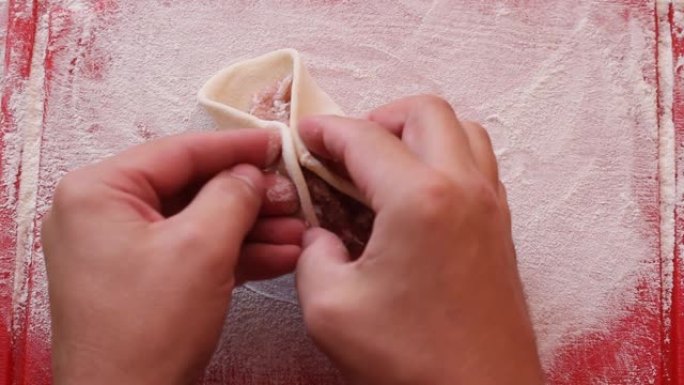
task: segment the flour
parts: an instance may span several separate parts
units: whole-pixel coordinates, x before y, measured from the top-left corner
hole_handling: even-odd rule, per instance
[[[672,111],[673,103],[674,66],[671,34],[668,19],[668,4],[661,2],[657,2],[657,14],[659,22],[658,60],[659,84],[663,91],[658,95],[661,112],[659,119],[659,147],[660,155],[659,160],[660,198],[660,249],[662,261],[663,289],[662,293],[664,312],[669,315],[672,302],[673,276],[674,266],[673,253],[675,246],[675,205],[677,201],[675,183],[676,178],[675,145],[675,130]],[[668,331],[671,326],[670,319],[666,317],[663,322]]]
[[[680,2],[673,2],[673,13],[674,35],[679,39],[684,39],[684,5]],[[659,12],[659,16],[662,17],[666,13],[665,9],[667,8],[668,2],[666,1],[658,1]]]
[[[558,353],[590,333],[607,333],[636,306],[658,312],[658,304],[636,296],[640,284],[657,296],[660,292],[659,251],[663,253],[666,278],[671,274],[672,222],[672,119],[665,114],[657,127],[653,12],[630,11],[630,6],[606,2],[553,0],[541,6],[506,1],[459,4],[449,1],[401,0],[389,7],[376,2],[226,2],[211,0],[200,3],[158,1],[124,2],[96,12],[90,1],[70,1],[61,9],[52,6],[47,54],[53,64],[46,75],[48,90],[38,173],[35,124],[25,119],[20,125],[28,155],[22,155],[8,140],[5,167],[12,171],[21,156],[30,158],[19,193],[44,213],[57,180],[67,171],[150,139],[191,130],[213,130],[210,120],[195,104],[195,93],[211,74],[235,61],[287,46],[298,49],[318,83],[353,116],[397,97],[418,93],[439,93],[451,101],[462,119],[480,120],[490,131],[501,166],[501,176],[509,190],[519,262],[545,368],[552,370]],[[238,289],[229,322],[246,322],[241,326],[230,325],[209,372],[226,374],[225,362],[244,363],[245,383],[257,383],[269,373],[285,373],[271,383],[292,383],[298,355],[321,363],[314,376],[322,384],[337,378],[305,338],[296,301],[291,276],[262,284],[259,291],[277,302],[245,288]],[[249,336],[229,331],[261,324],[259,338],[270,346],[255,346]],[[34,318],[47,320],[47,308],[36,307]],[[44,284],[36,281],[35,296],[44,296]],[[633,340],[646,337],[643,329],[635,329]],[[668,58],[658,56],[662,75]],[[35,255],[32,261],[41,272],[42,260]],[[8,186],[11,174],[3,171],[3,185]],[[672,87],[672,78],[664,78],[662,85]],[[291,356],[280,360],[283,351]]]
[[[43,65],[46,47],[45,43],[47,35],[46,25],[47,17],[41,17],[38,22],[40,26],[33,51],[33,55],[36,59],[31,66],[31,76],[12,109],[16,112],[15,118],[22,130],[18,131],[20,147],[16,158],[9,157],[8,165],[21,168],[21,182],[18,186],[16,212],[17,226],[16,235],[17,243],[15,254],[14,286],[12,296],[12,313],[17,314],[25,314],[31,295],[29,284],[46,291],[44,275],[40,275],[41,271],[35,271],[35,264],[40,264],[42,257],[35,253],[34,245],[37,231],[35,218],[39,169],[42,123],[44,104],[44,70]],[[31,296],[38,299],[31,304],[38,309],[39,316],[33,317],[27,313],[32,319],[33,332],[44,338],[49,337],[49,327],[47,302],[41,301],[41,295]],[[13,331],[18,332],[22,326],[23,320],[14,319],[12,323]],[[28,278],[35,275],[43,278],[34,280]]]
[[[277,179],[274,185],[269,187],[266,192],[266,196],[269,201],[274,202],[292,202],[297,200],[296,190],[292,184],[285,179]]]

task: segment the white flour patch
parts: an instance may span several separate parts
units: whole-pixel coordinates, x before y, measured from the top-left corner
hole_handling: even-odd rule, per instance
[[[660,209],[660,249],[662,261],[662,268],[663,284],[662,293],[664,313],[669,315],[672,301],[675,237],[675,207],[677,200],[675,186],[676,181],[675,142],[675,129],[672,112],[674,92],[673,51],[670,27],[668,20],[668,4],[658,0],[656,11],[659,19],[658,66],[660,75],[659,84],[661,91],[658,96],[661,110],[659,125],[659,149]],[[671,327],[669,317],[664,317],[664,325],[667,331]]]
[[[272,202],[276,203],[281,202],[291,202],[296,201],[297,197],[296,189],[293,184],[286,179],[277,178],[274,185],[267,189],[266,194],[267,199]]]
[[[8,163],[18,165],[21,178],[18,187],[18,199],[16,211],[16,223],[17,221],[14,281],[12,301],[12,310],[14,314],[24,314],[29,304],[30,284],[34,284],[38,288],[46,289],[45,279],[29,282],[29,276],[34,273],[35,263],[40,265],[42,257],[36,254],[34,249],[35,219],[41,143],[41,137],[44,108],[44,90],[45,72],[43,67],[47,37],[46,23],[48,19],[44,16],[39,19],[33,52],[34,59],[31,66],[31,75],[15,109],[17,126],[22,128],[18,131],[20,147],[17,157]],[[31,324],[33,331],[44,337],[49,336],[49,310],[46,303],[32,302],[31,306],[39,306]],[[12,327],[15,332],[19,331],[25,320],[19,320],[20,323],[13,322]],[[7,185],[9,180],[2,182]],[[14,174],[7,177],[14,177]]]

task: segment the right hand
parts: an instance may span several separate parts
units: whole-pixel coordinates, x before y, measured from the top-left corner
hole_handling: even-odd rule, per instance
[[[496,160],[486,131],[475,123],[459,122],[448,103],[434,96],[417,96],[395,102],[371,112],[368,121],[328,116],[303,120],[298,129],[308,148],[320,157],[343,163],[352,179],[370,203],[376,214],[372,235],[360,259],[352,261],[338,237],[320,228],[307,230],[297,269],[297,286],[307,328],[314,340],[338,366],[351,384],[539,384],[543,382],[535,341],[517,269],[505,190],[499,180]]]

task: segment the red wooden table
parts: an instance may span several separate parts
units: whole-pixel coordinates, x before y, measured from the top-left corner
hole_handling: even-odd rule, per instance
[[[353,113],[409,93],[438,92],[449,98],[464,117],[483,121],[492,134],[516,216],[516,241],[549,384],[678,384],[683,376],[682,320],[684,316],[682,247],[684,237],[684,3],[677,1],[502,1],[494,3],[408,0],[384,3],[332,1],[238,2],[209,1],[193,4],[165,1],[68,0],[62,1],[0,0],[0,32],[3,45],[0,151],[0,384],[50,384],[49,329],[45,274],[37,229],[57,179],[69,170],[150,138],[212,125],[195,104],[194,93],[209,75],[233,60],[288,46],[298,47],[325,89]],[[282,297],[282,288],[263,296],[249,287],[238,290],[220,346],[203,380],[207,384],[341,384],[334,369],[306,338],[297,306]],[[616,263],[609,249],[618,246],[621,232],[635,248],[623,250],[625,264]],[[541,196],[538,185],[562,196],[563,205],[529,196]],[[603,257],[624,279],[610,275],[611,267],[599,264]],[[587,219],[586,203],[598,217],[593,222]],[[570,187],[563,185],[557,174],[566,172]],[[567,135],[567,145],[555,148],[561,135]],[[615,291],[607,290],[605,282],[616,283]],[[600,199],[611,212],[601,212]],[[596,232],[605,232],[605,246]],[[554,124],[537,129],[546,120]],[[614,186],[625,182],[626,191]]]

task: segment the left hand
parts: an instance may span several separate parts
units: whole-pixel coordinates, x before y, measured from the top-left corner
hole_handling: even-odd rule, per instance
[[[263,169],[278,158],[279,139],[276,133],[257,130],[239,130],[228,132],[187,134],[148,142],[102,162],[69,173],[57,186],[52,207],[43,223],[42,240],[45,254],[52,316],[54,384],[179,384],[192,382],[208,362],[219,338],[234,286],[244,280],[269,278],[292,271],[301,252],[300,241],[305,227],[301,220],[284,216],[297,211],[297,200],[293,185],[284,178],[262,173]]]

